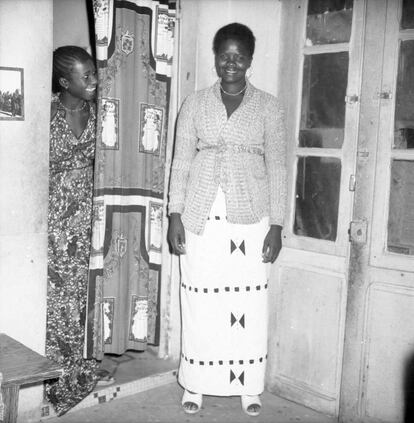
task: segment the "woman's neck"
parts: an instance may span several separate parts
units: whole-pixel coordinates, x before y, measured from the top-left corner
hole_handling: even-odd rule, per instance
[[[76,97],[73,96],[66,92],[62,92],[60,96],[59,95],[59,99],[64,108],[69,111],[74,112],[82,110],[85,106],[86,104],[86,100]]]
[[[244,93],[244,92],[247,88],[247,81],[245,80],[235,83],[227,83],[222,80],[220,82],[220,86],[221,90],[224,94],[231,95],[238,95]]]

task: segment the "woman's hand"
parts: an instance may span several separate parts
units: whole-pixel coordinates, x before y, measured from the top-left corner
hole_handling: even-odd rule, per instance
[[[263,244],[262,255],[264,264],[269,262],[273,263],[277,258],[282,247],[281,235],[282,227],[278,225],[271,225],[269,230],[266,236]]]
[[[172,213],[169,218],[169,225],[168,229],[167,238],[171,248],[173,254],[180,255],[185,253],[185,230],[181,220],[181,214],[177,213]]]

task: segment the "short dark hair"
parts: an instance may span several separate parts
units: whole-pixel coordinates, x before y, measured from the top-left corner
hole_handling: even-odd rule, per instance
[[[73,69],[74,66],[77,62],[84,63],[90,60],[93,62],[94,61],[91,55],[83,48],[76,46],[69,45],[57,48],[53,53],[53,60],[52,83],[52,91],[55,93],[60,92],[62,88],[59,82],[60,77],[68,78]]]
[[[235,22],[222,27],[217,31],[214,37],[213,42],[213,51],[216,55],[222,43],[230,39],[233,40],[238,41],[243,44],[251,56],[253,56],[255,48],[255,37],[249,27],[246,26],[246,25]]]

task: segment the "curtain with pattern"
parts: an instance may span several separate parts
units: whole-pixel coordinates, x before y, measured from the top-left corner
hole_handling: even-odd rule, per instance
[[[160,299],[162,227],[166,146],[175,22],[175,0],[92,0],[95,19],[96,51],[99,85],[97,108],[97,148],[95,170],[94,216],[90,268],[85,355],[101,359],[104,353],[123,354],[127,349],[144,350],[148,344],[158,345],[160,332]]]

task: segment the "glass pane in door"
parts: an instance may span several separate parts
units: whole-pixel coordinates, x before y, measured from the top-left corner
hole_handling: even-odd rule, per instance
[[[396,94],[394,129],[394,143],[393,148],[398,149],[410,149],[414,148],[414,40],[402,41],[400,45]]]
[[[303,75],[301,120],[299,138],[299,147],[336,148],[341,148],[343,143],[345,118],[345,99],[347,87],[349,57],[347,52],[339,52],[337,53],[329,53],[309,55],[305,55]]]
[[[341,170],[341,163],[339,159],[327,157],[299,157],[297,166],[296,199],[294,234],[299,235],[326,240],[335,241],[337,233],[338,212]]]
[[[353,0],[309,0],[308,6],[307,27],[307,35],[306,45],[314,45],[340,43],[349,42],[351,33]]]
[[[402,14],[401,19],[401,28],[404,29],[410,29],[414,28],[414,4],[413,0],[403,0]]]
[[[388,225],[388,239],[387,246],[389,251],[402,254],[414,255],[414,162],[406,160],[393,160],[391,168],[391,178]]]

